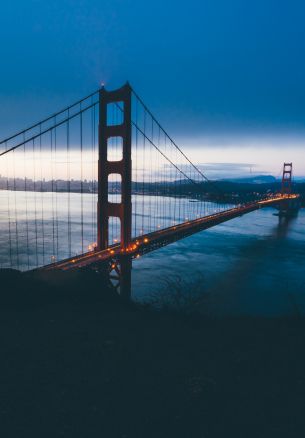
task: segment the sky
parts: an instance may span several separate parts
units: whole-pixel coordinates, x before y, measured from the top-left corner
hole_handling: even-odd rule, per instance
[[[161,1],[147,2],[143,0],[53,0],[48,2],[35,0],[1,0],[0,20],[0,138],[4,137],[50,114],[98,88],[102,82],[110,89],[118,87],[128,80],[171,135],[196,163],[206,165],[207,172],[211,163],[247,164],[241,174],[251,171],[277,174],[284,160],[294,162],[295,175],[305,175],[305,1],[259,0],[249,2],[242,0]]]

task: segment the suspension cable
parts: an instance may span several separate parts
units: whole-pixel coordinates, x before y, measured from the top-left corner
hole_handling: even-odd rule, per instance
[[[78,101],[70,105],[64,109],[59,111],[55,113],[43,120],[39,122],[38,122],[31,126],[22,130],[11,136],[5,139],[0,141],[0,145],[9,141],[16,137],[17,137],[31,130],[41,126],[43,124],[59,116],[59,115],[64,113],[76,106],[92,97],[100,91],[98,90],[97,90],[92,93]]]
[[[76,113],[71,115],[70,116],[69,111],[67,108],[68,116],[68,117],[60,121],[48,128],[30,137],[25,141],[21,142],[14,146],[0,153],[0,157],[12,151],[13,151],[26,143],[32,142],[34,140],[42,135],[47,133],[56,128],[67,123],[72,119],[78,116],[82,113],[90,109],[94,106],[98,105],[98,102],[94,102],[94,103],[89,105]]]
[[[183,156],[191,165],[202,177],[204,179],[211,184],[215,184],[207,177],[206,177],[204,173],[195,165],[192,162],[176,143],[162,126],[157,120],[152,113],[148,108],[140,97],[134,90],[132,87],[132,92],[142,105],[143,107],[148,113],[154,121],[168,138],[174,146]]]

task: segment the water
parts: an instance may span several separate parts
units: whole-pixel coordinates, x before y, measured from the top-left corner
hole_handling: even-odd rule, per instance
[[[144,256],[134,261],[132,278],[133,286],[133,297],[140,301],[150,301],[169,302],[169,294],[177,305],[196,308],[210,315],[237,314],[270,315],[305,314],[305,210],[300,210],[298,216],[288,221],[280,221],[272,207],[254,212],[194,235]],[[12,262],[16,264],[17,258],[15,242],[17,216],[18,234],[21,242],[18,249],[19,268],[23,269],[44,263],[50,263],[53,253],[58,259],[69,256],[68,250],[75,254],[87,249],[88,245],[96,240],[96,195],[85,194],[81,203],[81,194],[57,194],[55,199],[51,193],[28,193],[25,201],[24,192],[11,192],[1,191],[0,196],[0,257],[1,267],[10,267],[9,248],[9,234],[7,216],[9,202],[11,216],[10,229],[12,244]],[[172,225],[173,219],[169,213],[173,202],[177,202],[175,221],[196,217],[198,213],[198,204],[181,199],[134,196],[133,205],[136,212],[133,218],[133,234],[142,234],[157,228]],[[207,203],[205,214],[210,214],[220,207],[212,203]],[[82,230],[79,222],[82,205],[83,209],[84,226]],[[112,240],[119,233],[115,226],[112,229]],[[70,239],[67,218],[69,213],[71,220]],[[80,239],[83,234],[83,249],[80,245]],[[55,210],[57,221],[52,219]],[[144,215],[140,214],[144,205]],[[41,238],[42,228],[44,232]]]
[[[133,264],[133,292],[136,299],[142,301],[151,301],[157,297],[167,304],[170,300],[169,291],[176,296],[175,301],[178,306],[190,306],[210,315],[216,316],[225,315],[278,315],[305,314],[305,209],[301,210],[296,218],[280,223],[274,209],[266,208],[246,215],[197,234],[142,257]]]
[[[1,190],[0,195],[0,268],[7,268],[11,267],[22,270],[28,270],[86,252],[91,249],[97,238],[97,194],[91,194],[45,192],[13,191]],[[151,196],[133,195],[132,200],[133,211],[132,224],[132,234],[134,238],[150,232],[213,213],[228,207],[210,202],[191,202],[187,199],[175,197]],[[120,224],[118,218],[109,218],[109,244],[120,242]],[[121,194],[109,194],[108,198],[110,202],[119,203]]]

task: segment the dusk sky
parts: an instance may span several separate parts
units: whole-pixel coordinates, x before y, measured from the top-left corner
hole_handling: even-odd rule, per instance
[[[277,172],[284,160],[294,161],[296,175],[305,175],[305,1],[258,0],[250,3],[244,0],[164,1],[157,0],[149,3],[137,0],[54,0],[49,2],[30,0],[3,1],[1,3],[0,28],[1,47],[0,92],[0,134],[1,138],[42,118],[98,88],[102,81],[109,88],[116,88],[128,80],[144,100],[161,123],[197,163],[242,163],[247,171],[250,165],[259,172]]]

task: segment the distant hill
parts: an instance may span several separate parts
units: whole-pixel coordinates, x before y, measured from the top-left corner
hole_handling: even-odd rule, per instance
[[[267,184],[274,183],[277,181],[275,177],[271,175],[256,175],[256,176],[237,178],[228,178],[220,180],[221,181],[232,182],[236,183],[259,184]]]
[[[248,184],[271,184],[275,183],[279,181],[274,176],[270,175],[254,175],[256,176],[243,177],[227,178],[223,178],[219,179],[211,178],[210,180],[217,183],[227,182],[231,183]],[[190,181],[186,179],[182,179],[178,181],[166,182],[167,186],[169,184],[174,184],[178,182],[179,182],[180,185],[188,185]]]

